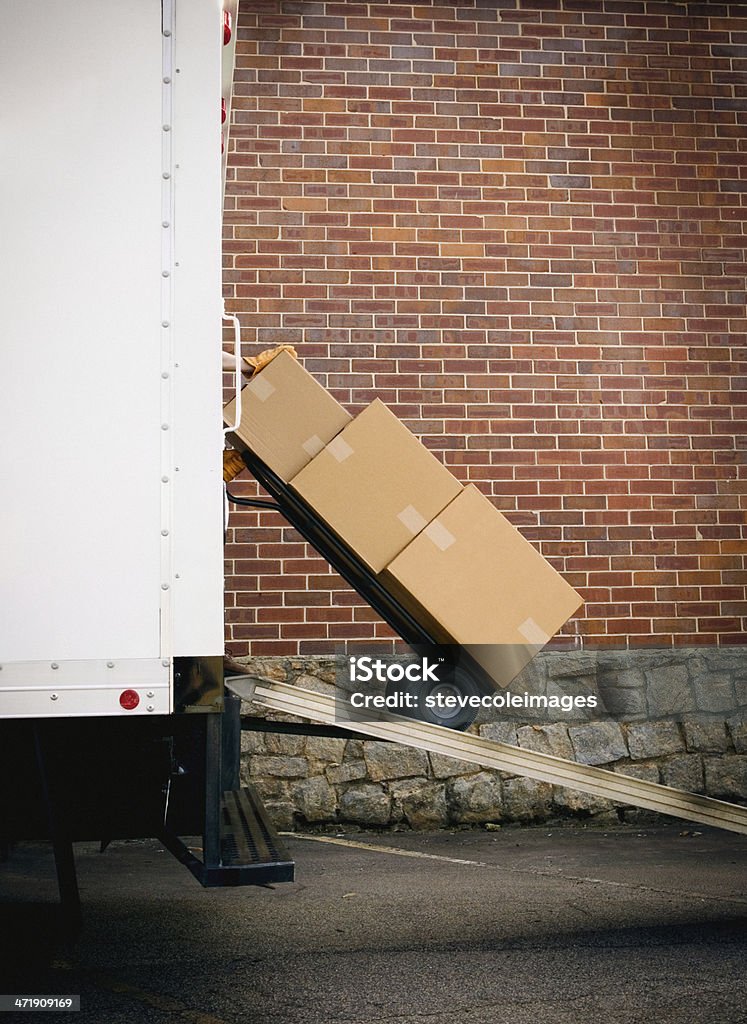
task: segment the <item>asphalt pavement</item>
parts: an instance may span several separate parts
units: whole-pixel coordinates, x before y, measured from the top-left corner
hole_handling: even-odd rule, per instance
[[[93,843],[75,846],[85,923],[74,941],[61,933],[51,853],[44,844],[19,844],[0,870],[2,993],[81,995],[80,1013],[0,1013],[0,1020],[69,1020],[99,1024],[389,1024],[671,1024],[745,1024],[747,1020],[747,837],[679,824],[670,826],[568,827],[419,833],[335,833],[286,839],[297,864],[297,881],[266,888],[204,890],[154,841],[115,843],[102,854]]]

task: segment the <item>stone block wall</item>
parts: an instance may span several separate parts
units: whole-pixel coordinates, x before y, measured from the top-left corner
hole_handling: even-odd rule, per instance
[[[485,737],[689,791],[738,802],[747,802],[747,649],[673,648],[667,650],[552,652],[540,655],[511,686],[512,691],[551,692],[585,689],[597,692],[601,701],[594,720],[577,718],[554,722],[526,717],[474,723],[471,730]],[[377,740],[312,737],[244,730],[242,776],[255,785],[279,828],[290,829],[334,823],[346,826],[428,828],[510,822],[542,822],[566,816],[633,817],[638,813],[603,799],[500,772],[489,771],[476,764]],[[331,691],[336,672],[333,658],[256,658],[249,662],[256,673],[316,690]],[[288,716],[265,714],[256,706],[244,705],[244,713],[288,721]]]

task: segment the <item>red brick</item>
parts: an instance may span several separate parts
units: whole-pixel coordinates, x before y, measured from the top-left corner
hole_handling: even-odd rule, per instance
[[[243,0],[224,236],[226,305],[243,319],[248,347],[293,343],[309,369],[354,411],[381,396],[463,480],[474,480],[591,600],[584,614],[562,634],[574,645],[578,634],[590,644],[745,642],[744,519],[747,503],[738,437],[747,430],[732,411],[745,402],[747,367],[736,359],[747,323],[743,310],[747,261],[741,248],[736,112],[722,105],[732,92],[734,32],[747,38],[747,14],[700,8],[697,30],[656,0],[630,0],[614,11],[587,4],[582,17],[539,1],[517,7],[318,3],[304,12]],[[391,634],[277,516],[232,510],[227,556],[227,636],[234,653],[327,653],[336,639],[385,639]],[[238,494],[257,493],[245,476],[234,485]]]

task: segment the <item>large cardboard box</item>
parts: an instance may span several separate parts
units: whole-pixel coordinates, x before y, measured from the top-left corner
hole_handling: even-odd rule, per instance
[[[442,643],[456,643],[465,646],[495,681],[505,687],[583,604],[581,597],[474,485],[469,485],[389,564],[381,580]]]
[[[273,359],[243,388],[241,421],[236,431],[228,435],[232,445],[240,451],[249,449],[261,458],[283,481],[288,482],[350,422],[352,417],[288,352],[282,352]],[[235,399],[224,408],[224,423],[229,426],[235,422],[236,404]]]
[[[369,568],[378,574],[462,489],[461,484],[396,417],[380,400],[374,400],[291,481],[291,485],[317,513],[356,553]]]

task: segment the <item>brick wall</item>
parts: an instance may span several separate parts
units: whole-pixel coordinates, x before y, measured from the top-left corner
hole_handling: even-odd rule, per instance
[[[586,598],[585,613],[562,633],[570,643],[744,643],[745,633],[745,326],[745,122],[747,118],[747,6],[740,4],[555,0],[481,0],[433,5],[242,0],[225,225],[226,306],[241,317],[250,348],[293,343],[307,367],[353,412],[379,395],[463,482],[475,482]],[[235,654],[329,653],[333,640],[390,636],[389,632],[275,514],[233,512],[227,547],[227,646]],[[252,494],[247,477],[234,490]]]

